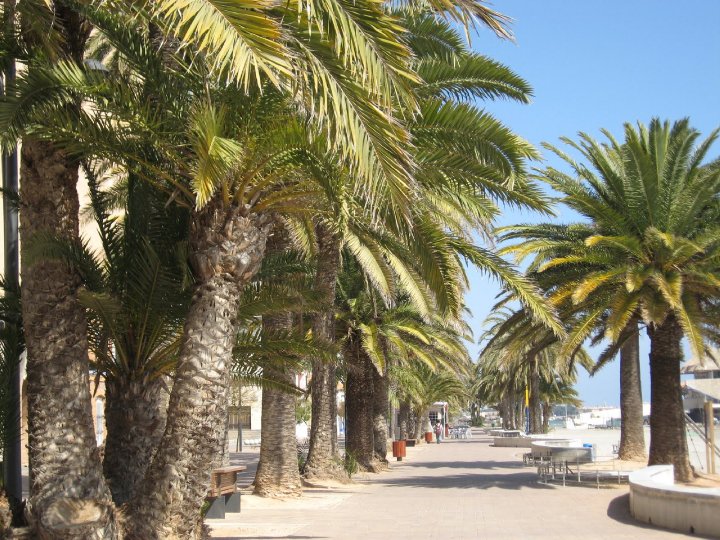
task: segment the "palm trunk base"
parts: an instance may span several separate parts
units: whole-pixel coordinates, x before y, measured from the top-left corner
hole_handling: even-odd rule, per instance
[[[335,366],[318,360],[313,366],[313,378],[311,382],[312,400],[312,419],[308,457],[304,471],[304,477],[309,481],[347,481],[347,474],[337,453],[335,440],[336,428],[335,418],[337,413]]]
[[[293,498],[302,496],[302,482],[299,470],[297,454],[297,442],[295,432],[295,396],[278,389],[264,388],[262,400],[262,428],[260,458],[256,474],[254,494],[265,498]],[[267,378],[292,383],[292,373],[265,374]]]
[[[682,360],[681,338],[683,334],[679,322],[670,314],[663,323],[654,329],[649,329],[651,341],[650,366],[651,370],[651,440],[648,464],[673,464],[675,479],[680,482],[690,482],[695,476],[689,462],[680,377],[680,364]]]
[[[342,482],[344,483],[348,481],[348,476],[341,462],[339,457],[325,463],[321,463],[316,467],[306,467],[304,475],[304,479],[311,483],[317,482],[328,481]]]
[[[348,345],[346,356],[347,372],[346,395],[346,452],[354,458],[361,471],[377,472],[379,469],[375,460],[373,411],[374,389],[372,373],[374,368],[370,359],[361,349],[359,342],[355,341]]]
[[[637,320],[633,320],[627,327],[633,332],[622,346],[620,356],[620,381],[621,433],[618,457],[623,460],[645,460],[647,456],[645,447],[643,413],[639,355],[639,335],[637,331]]]
[[[622,445],[622,442],[618,451],[618,459],[628,461],[643,461],[647,459],[647,455],[644,443],[640,445],[632,445],[628,444]]]
[[[112,505],[104,502],[85,499],[57,498],[42,512],[42,517],[35,527],[35,538],[42,540],[97,540],[117,537],[114,509]]]

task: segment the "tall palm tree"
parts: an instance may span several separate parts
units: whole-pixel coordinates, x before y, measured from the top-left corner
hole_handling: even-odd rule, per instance
[[[71,268],[58,260],[32,260],[26,249],[39,235],[54,234],[71,241],[77,241],[79,204],[76,189],[78,178],[78,159],[52,142],[30,134],[22,136],[20,198],[25,201],[20,212],[23,317],[27,347],[28,432],[31,466],[29,509],[36,518],[52,515],[69,499],[85,499],[95,508],[97,520],[78,526],[78,536],[100,532],[100,536],[113,537],[117,531],[110,493],[103,479],[100,457],[96,446],[92,420],[89,415],[90,391],[88,372],[88,347],[84,310],[77,300],[78,278]],[[90,28],[82,17],[65,2],[60,1],[39,9],[31,3],[6,3],[4,12],[5,28],[23,28],[22,36],[15,34],[16,41],[4,40],[11,57],[27,62],[29,74],[35,73],[38,58],[80,65]],[[65,527],[55,520],[36,519],[37,534],[52,536]],[[69,113],[78,103],[65,103]]]
[[[418,305],[436,302],[441,309],[456,309],[462,292],[451,283],[462,270],[450,252],[439,249],[441,233],[428,214],[448,215],[447,227],[455,231],[484,226],[496,211],[488,196],[534,207],[543,207],[543,200],[524,177],[523,160],[534,156],[533,149],[489,116],[452,104],[472,97],[513,99],[526,102],[530,93],[528,84],[503,66],[469,51],[458,31],[441,18],[447,12],[432,3],[422,6],[406,2],[394,12],[408,29],[403,39],[416,58],[412,65],[422,80],[412,84],[412,89],[422,106],[421,110],[409,116],[408,125],[417,149],[414,155],[418,162],[419,200],[431,202],[410,210],[415,224],[407,229],[398,229],[397,216],[392,213],[385,215],[386,229],[397,237],[394,242],[410,246],[409,250],[421,264],[409,269],[400,265],[397,250],[370,237],[367,227],[357,226],[358,215],[343,216],[335,209],[328,218],[334,226],[326,221],[316,224],[318,263],[317,286],[324,291],[329,305],[333,301],[342,245],[349,246],[359,261],[371,260],[366,269],[373,283],[382,290],[393,281],[387,277],[394,273],[404,289],[411,294]],[[334,418],[335,382],[332,365],[316,362],[313,369],[313,418],[306,474],[317,478],[337,474]],[[332,339],[331,321],[335,318],[330,311],[316,315],[316,332]],[[502,30],[493,13],[479,19],[496,30]],[[379,393],[384,395],[385,377],[374,377]],[[331,196],[330,207],[339,209],[345,206]],[[437,297],[435,301],[428,299],[428,283]],[[397,102],[398,115],[406,114],[404,104]],[[414,273],[426,280],[427,284],[418,283]],[[503,275],[502,264],[492,269]],[[512,281],[512,271],[501,276]],[[335,170],[334,175],[341,179],[344,172]],[[490,148],[503,148],[499,153]],[[383,275],[376,275],[384,267]],[[475,255],[484,253],[475,249]]]
[[[483,334],[483,341],[487,340],[480,356],[480,363],[489,362],[489,367],[482,372],[488,374],[505,371],[508,375],[497,381],[512,394],[529,394],[529,428],[532,433],[543,432],[545,423],[542,410],[542,386],[552,385],[560,381],[567,383],[575,381],[577,365],[589,370],[592,365],[592,361],[586,351],[578,346],[571,349],[566,348],[565,340],[561,340],[555,332],[543,325],[538,323],[523,309],[512,311],[503,306],[487,319],[488,330]],[[577,319],[560,310],[560,316],[569,333],[577,324]],[[492,378],[483,381],[483,386],[493,385]],[[505,304],[508,299],[503,299],[499,305]],[[485,387],[483,394],[489,391]]]
[[[129,512],[151,514],[153,518],[138,517],[128,521],[131,527],[138,525],[143,531],[128,532],[130,536],[150,537],[169,527],[173,529],[177,526],[186,531],[199,531],[197,524],[192,525],[192,520],[173,521],[168,517],[173,512],[180,515],[197,514],[190,508],[199,508],[204,496],[204,485],[207,466],[199,456],[217,453],[221,434],[209,423],[219,424],[225,406],[223,394],[227,377],[227,360],[232,344],[232,322],[229,317],[226,325],[213,323],[213,332],[193,331],[204,324],[210,324],[210,318],[201,315],[224,305],[223,313],[231,314],[237,298],[236,292],[259,267],[267,228],[259,207],[249,211],[244,202],[225,197],[227,190],[219,187],[229,172],[235,169],[240,148],[225,135],[230,123],[224,124],[222,112],[211,104],[196,103],[187,108],[188,100],[177,102],[178,93],[168,97],[167,92],[172,86],[163,89],[155,88],[153,103],[161,103],[160,97],[176,101],[162,102],[167,111],[171,110],[169,103],[180,104],[173,112],[179,120],[191,116],[193,124],[190,137],[182,144],[193,149],[197,158],[194,170],[187,170],[185,157],[178,154],[174,157],[165,153],[166,147],[159,153],[172,164],[167,169],[179,174],[169,176],[161,172],[164,167],[157,167],[159,138],[153,138],[155,164],[143,173],[145,177],[151,177],[172,185],[176,199],[197,207],[192,218],[190,245],[196,281],[196,293],[191,305],[184,346],[180,354],[180,367],[177,372],[174,390],[177,398],[170,401],[170,420],[164,436],[173,439],[170,443],[160,445],[161,451],[155,455],[156,466],[150,468],[150,477],[146,483],[146,491],[158,494],[157,483],[161,481],[174,482],[167,474],[168,469],[163,463],[177,460],[176,447],[194,439],[187,430],[202,429],[205,433],[199,438],[207,444],[195,445],[193,450],[198,453],[198,459],[192,459],[185,464],[191,473],[182,477],[191,496],[183,496],[175,489],[183,503],[168,505],[165,499],[149,494],[153,504],[129,505]],[[82,126],[77,131],[86,135],[75,140],[73,144],[81,143],[84,152],[94,147],[91,153],[120,156],[141,166],[151,164],[146,152],[139,152],[137,145],[128,145],[127,132],[119,133],[124,111],[128,114],[128,101],[145,94],[148,74],[158,74],[157,68],[144,72],[145,77],[134,90],[132,80],[104,79],[100,86],[94,85],[104,77],[67,62],[55,66],[55,75],[60,74],[61,82],[51,87],[61,95],[60,105],[76,99],[75,95],[68,97],[66,90],[69,82],[91,83],[84,86],[89,92],[80,95],[86,99],[92,99],[91,92],[100,90],[95,110],[76,110],[71,126],[61,124],[68,118],[58,115],[49,120],[38,114],[38,100],[29,105],[24,118],[13,117],[15,129],[44,133],[45,137],[68,142],[68,127]],[[317,117],[327,120],[330,125],[342,126],[344,121],[356,124],[351,133],[364,138],[362,126],[377,126],[389,121],[372,103],[361,86],[344,79],[340,84],[351,84],[344,90],[353,92],[350,98],[336,86],[334,96],[350,107],[347,100],[354,98],[356,107],[348,109],[350,117],[359,109],[365,110],[359,126],[357,117],[328,118],[323,113]],[[321,33],[317,31],[301,39],[297,38],[292,42],[305,48],[304,58],[313,77],[322,79],[321,86],[338,85],[338,80],[329,80],[330,74],[323,68],[331,66],[333,76],[343,75],[343,67],[332,64],[331,53],[326,66],[315,55],[319,51],[323,54],[332,52],[320,37]],[[404,165],[393,162],[391,136],[383,140],[380,152],[387,152],[378,165],[372,156],[377,156],[377,146],[368,147],[369,139],[355,139],[348,156],[354,156],[353,149],[365,148],[363,159],[370,157],[370,163],[360,163],[357,167],[369,177],[371,168],[378,176],[388,172],[396,180],[404,175]],[[137,23],[131,22],[125,30],[104,13],[94,12],[95,20],[114,44],[122,45],[119,35],[126,38],[128,33],[137,30]],[[212,346],[217,354],[202,358],[218,360],[218,364],[198,370],[197,351],[208,347],[207,343],[195,343],[188,336],[195,336],[202,340],[213,338],[216,342]],[[196,401],[190,395],[202,391],[197,381],[191,380],[203,371],[203,379],[209,385],[208,394],[214,396],[215,406],[212,399],[204,401],[202,407],[209,409],[203,412],[195,411]],[[135,65],[146,65],[150,59],[143,48],[134,49],[130,55],[126,47],[124,52],[129,60],[136,61]],[[143,128],[158,126],[156,113],[163,108],[149,111],[140,109],[141,116],[147,112],[152,114],[138,131],[146,136],[152,133]],[[102,84],[112,82],[119,91],[115,102],[109,102]],[[52,69],[28,72],[27,86],[52,72]],[[57,130],[32,130],[38,124],[43,124],[46,120],[55,121],[60,125]],[[256,202],[255,195],[262,192],[265,186],[254,184],[254,191],[244,193],[248,201]],[[234,184],[242,189],[249,187],[242,175],[236,175]],[[126,116],[132,119],[129,126],[139,128],[137,111]],[[115,119],[108,124],[99,121],[98,113]],[[207,419],[207,424],[190,421],[194,414]],[[96,478],[101,486],[102,480],[88,472],[84,481],[91,482]],[[189,89],[186,81],[174,86],[175,90]],[[245,90],[238,88],[234,91],[236,96],[247,95]],[[231,246],[230,251],[216,250],[219,246]],[[339,128],[339,140],[344,140],[341,135],[350,133]],[[162,121],[170,121],[170,115],[160,115]],[[317,94],[305,93],[303,97],[317,98]],[[392,125],[386,135],[396,132],[396,127]],[[203,79],[206,75],[201,74],[200,85],[206,90]],[[217,376],[214,382],[207,376],[211,372]],[[190,180],[189,185],[182,182],[183,176]],[[184,126],[178,133],[189,134]],[[196,96],[203,96],[203,91],[192,93]],[[392,47],[392,40],[388,40],[385,46]],[[224,277],[235,276],[235,282]],[[306,48],[310,45],[315,48],[311,52]],[[88,436],[87,447],[92,447]],[[138,40],[129,40],[134,46]]]
[[[274,82],[296,81],[308,88],[320,88],[321,92],[295,92],[304,105],[314,107],[318,119],[338,128],[335,133],[364,177],[381,191],[388,191],[402,201],[403,186],[408,182],[407,163],[402,151],[403,132],[376,107],[366,105],[383,100],[368,100],[357,81],[375,85],[371,90],[372,97],[402,92],[403,79],[410,76],[402,70],[403,51],[395,47],[393,21],[369,6],[326,5],[303,9],[289,5],[292,12],[306,14],[301,17],[288,17],[279,6],[270,6],[264,17],[236,5],[219,10],[215,4],[197,2],[180,6],[170,1],[148,5],[132,5],[139,15],[149,14],[158,27],[189,41],[196,35],[212,62],[243,85],[249,85],[249,76],[261,74]],[[235,275],[242,284],[259,265],[265,234],[264,220],[254,223],[254,214],[244,215],[220,199],[207,200],[212,193],[206,181],[210,176],[199,174],[193,190],[175,184],[178,193],[188,196],[197,207],[192,234],[196,277],[208,282],[217,277],[216,270]],[[214,144],[198,144],[201,152],[213,147],[226,155],[205,156],[204,165],[212,165],[221,176],[227,172],[228,147],[219,131],[206,131],[209,126],[217,127],[218,116],[210,106],[195,117],[203,135],[209,134]],[[189,404],[180,397],[197,383],[194,370],[184,371],[182,367],[199,365],[196,358],[185,358],[181,352],[181,366],[174,390],[179,397],[171,402],[171,417],[205,416],[202,411],[182,408]],[[201,313],[210,306],[201,296],[224,292],[218,295],[231,303],[237,295],[228,293],[224,282],[198,284],[190,316]],[[243,256],[250,260],[240,268],[233,264],[234,254],[228,254],[223,268],[216,249],[207,249],[209,244],[216,245],[224,238],[240,245],[255,240]],[[176,504],[174,510],[181,515],[189,515],[191,506],[200,504],[200,486],[204,475],[199,470],[185,477],[195,483],[194,495],[181,498],[188,504]],[[157,498],[153,498],[154,504],[147,507],[153,519],[145,521],[163,529],[170,521]],[[335,50],[326,46],[317,26],[329,9],[332,13],[330,28],[324,28],[335,42]],[[188,439],[185,424],[170,422],[167,432],[173,443]],[[167,471],[166,463],[176,457],[161,453],[156,458],[157,470]],[[221,358],[230,347],[217,334],[205,333],[206,337],[215,335],[218,339],[216,348]],[[382,51],[383,64],[394,68],[386,71],[377,69],[377,57],[367,51]],[[483,11],[469,4],[460,7],[459,12],[482,15]],[[78,29],[68,24],[72,39],[81,35]],[[92,132],[93,121],[83,124],[81,131]],[[222,366],[209,366],[205,371],[222,373]],[[357,79],[351,82],[338,75],[357,74]],[[146,483],[153,489],[158,477]],[[98,477],[90,473],[84,476],[90,481]],[[228,237],[230,223],[236,235]],[[318,97],[331,95],[335,98],[326,101]],[[91,447],[85,428],[86,448]],[[222,406],[211,411],[221,415]],[[161,169],[155,168],[151,172],[157,176]],[[186,347],[191,348],[191,340],[185,340]],[[104,125],[116,129],[120,124]],[[344,32],[349,26],[357,31]],[[184,169],[177,165],[169,170]],[[162,449],[174,447],[167,443]],[[216,230],[207,232],[208,225]],[[207,450],[200,445],[198,452]],[[194,327],[188,324],[187,333]],[[340,62],[331,62],[339,56]]]
[[[567,354],[587,339],[592,339],[593,344],[598,344],[605,334],[606,306],[610,299],[597,294],[590,295],[581,302],[574,302],[579,297],[573,294],[574,284],[583,280],[588,273],[607,271],[613,266],[599,250],[586,245],[585,241],[597,231],[594,227],[576,223],[570,225],[554,224],[513,225],[499,229],[501,242],[513,241],[501,251],[506,254],[514,254],[518,263],[529,255],[533,256],[528,269],[528,274],[538,281],[562,314],[562,318],[569,318],[574,321],[569,327],[570,338],[565,343],[562,353]],[[621,438],[618,454],[622,459],[633,460],[646,458],[644,434],[639,358],[639,317],[633,317],[628,322],[624,331],[601,354],[596,365],[592,370],[593,374],[620,352],[620,380]]]
[[[458,343],[460,339],[437,321],[427,318],[405,297],[393,305],[385,305],[375,290],[368,288],[356,262],[347,259],[340,280],[338,314],[338,335],[344,338],[344,356],[347,374],[346,385],[346,413],[347,423],[346,448],[362,468],[375,471],[385,456],[388,432],[387,422],[389,381],[387,373],[395,366],[406,363],[411,356],[434,367],[455,368],[467,357],[464,347]],[[376,397],[376,388],[380,395]]]
[[[110,179],[111,189],[101,189],[102,169],[84,166],[90,190],[91,206],[102,244],[102,253],[93,253],[86,243],[78,245],[54,237],[35,242],[31,250],[44,258],[62,260],[77,272],[83,286],[78,295],[81,305],[87,309],[90,349],[93,354],[90,368],[105,381],[107,435],[104,446],[103,470],[115,503],[121,505],[132,498],[147,469],[164,430],[170,379],[177,358],[183,322],[189,300],[185,283],[188,270],[182,260],[186,246],[187,212],[177,207],[167,207],[161,193],[131,175],[123,180]]]
[[[625,140],[621,144],[605,131],[607,142],[602,144],[581,133],[579,143],[564,139],[589,165],[579,163],[557,148],[549,147],[567,162],[574,176],[549,168],[542,175],[563,197],[563,202],[590,220],[595,230],[585,241],[604,265],[566,287],[576,304],[592,296],[606,299],[606,337],[617,343],[631,320],[639,316],[646,326],[651,345],[651,436],[649,464],[672,463],[678,480],[689,480],[693,475],[688,458],[680,384],[681,340],[686,336],[695,355],[703,352],[705,340],[716,341],[712,305],[720,294],[717,259],[719,249],[717,219],[719,210],[720,170],[717,160],[705,163],[708,152],[717,135],[716,130],[704,141],[697,143],[700,135],[685,119],[671,124],[654,118],[648,126],[625,124]],[[573,261],[559,259],[552,264],[560,265]]]

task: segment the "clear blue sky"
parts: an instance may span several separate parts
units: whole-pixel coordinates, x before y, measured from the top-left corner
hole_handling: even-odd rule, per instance
[[[574,137],[580,130],[601,138],[599,130],[604,127],[621,138],[623,122],[649,121],[654,115],[670,121],[689,116],[693,126],[706,135],[720,124],[720,1],[712,0],[587,0],[574,2],[565,0],[495,0],[492,7],[512,17],[515,42],[501,41],[485,30],[475,37],[472,44],[475,50],[507,65],[534,87],[534,100],[529,106],[510,103],[483,103],[484,107],[522,136],[537,145],[544,141],[557,143],[560,136]],[[592,378],[582,374],[576,386],[586,405],[619,403],[618,365],[616,361]],[[471,288],[465,300],[475,316],[471,322],[477,336],[498,290],[496,284],[476,271],[470,270]],[[643,399],[649,401],[648,343],[644,340],[641,347],[643,374]],[[541,217],[509,211],[499,221],[503,224],[545,220]],[[560,208],[558,220],[567,221],[575,218]],[[558,167],[562,164],[545,153],[546,163]],[[716,144],[712,156],[720,156],[720,144]],[[479,349],[475,347],[470,350],[475,358]]]

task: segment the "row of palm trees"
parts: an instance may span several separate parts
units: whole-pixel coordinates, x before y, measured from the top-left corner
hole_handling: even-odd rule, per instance
[[[491,370],[498,357],[503,370],[513,361],[538,370],[543,353],[567,368],[584,356],[583,343],[607,344],[592,370],[597,370],[620,353],[622,428],[620,457],[634,460],[645,456],[639,364],[639,333],[644,329],[650,341],[651,407],[649,464],[673,463],[677,480],[687,481],[693,476],[688,457],[680,381],[680,365],[683,358],[682,339],[687,339],[693,355],[705,356],[707,344],[718,344],[717,308],[720,295],[720,243],[718,213],[720,209],[720,161],[708,159],[708,153],[719,132],[715,131],[703,141],[686,119],[671,124],[654,118],[648,126],[626,124],[622,142],[605,131],[606,141],[601,143],[582,133],[577,141],[562,139],[575,155],[553,146],[546,147],[565,162],[571,174],[550,167],[539,174],[559,194],[562,202],[586,220],[570,224],[548,223],[508,226],[499,231],[505,254],[514,254],[519,262],[529,257],[528,274],[538,283],[564,323],[568,337],[561,339],[530,319],[523,309],[514,311],[497,324],[483,353],[483,370]]]
[[[529,101],[530,86],[505,67],[468,50],[455,24],[478,21],[507,36],[506,18],[477,2],[410,1],[385,5],[375,2],[214,3],[201,0],[122,3],[67,1],[4,3],[4,52],[25,66],[0,105],[5,148],[21,141],[22,318],[27,350],[27,385],[31,474],[29,512],[37,538],[200,538],[209,471],[227,459],[227,409],[232,377],[263,374],[263,436],[255,487],[261,495],[294,495],[300,490],[294,431],[293,373],[304,361],[312,364],[312,431],[306,474],[314,478],[338,475],[334,400],[339,368],[345,373],[348,418],[347,453],[363,467],[374,470],[385,457],[387,407],[391,399],[418,421],[440,389],[455,395],[468,368],[463,322],[464,258],[500,280],[533,318],[560,335],[565,331],[535,285],[495,253],[474,244],[474,233],[488,234],[500,203],[547,212],[548,201],[527,173],[527,161],[538,156],[530,145],[470,102],[475,98]],[[90,369],[107,383],[107,444],[101,459],[89,414]],[[77,185],[81,166],[90,186],[91,211],[100,233],[102,253],[95,253],[80,239]]]

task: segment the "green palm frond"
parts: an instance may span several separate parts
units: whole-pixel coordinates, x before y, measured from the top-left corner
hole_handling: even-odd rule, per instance
[[[504,65],[481,55],[473,54],[465,54],[458,57],[453,64],[442,59],[430,58],[421,60],[417,66],[417,71],[424,84],[418,88],[418,93],[424,97],[452,97],[463,100],[478,99],[509,99],[523,103],[529,103],[532,92],[530,85]]]
[[[278,74],[289,75],[291,71],[288,49],[281,22],[278,18],[270,16],[269,10],[275,5],[267,1],[227,0],[162,0],[157,2],[140,3],[156,23],[161,25],[165,31],[185,42],[198,44],[206,54],[213,69],[225,73],[245,86],[254,83],[261,87],[261,74],[278,82]]]

